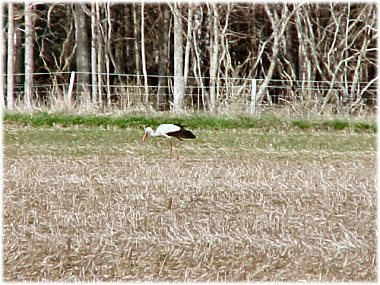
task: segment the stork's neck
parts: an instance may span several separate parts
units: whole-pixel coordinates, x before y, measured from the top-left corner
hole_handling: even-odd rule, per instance
[[[155,130],[151,129],[151,131],[150,129],[148,134],[151,136],[155,137],[159,136],[158,132],[157,134]]]

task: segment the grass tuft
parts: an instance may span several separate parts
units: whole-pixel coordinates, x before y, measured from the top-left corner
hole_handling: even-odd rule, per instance
[[[373,124],[366,122],[356,122],[354,125],[356,129],[361,130],[370,130],[374,132],[375,134],[377,131],[377,129],[375,124]]]
[[[347,128],[350,126],[348,121],[340,119],[333,119],[335,120],[327,121],[322,123],[323,125],[330,129],[330,128],[336,130],[343,130]]]
[[[308,121],[300,119],[296,119],[292,121],[292,125],[301,129],[310,129],[312,126],[312,124]]]

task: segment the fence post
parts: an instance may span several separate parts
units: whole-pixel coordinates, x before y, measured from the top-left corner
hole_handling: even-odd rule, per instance
[[[65,101],[67,106],[71,106],[71,103],[72,93],[74,85],[75,73],[76,72],[72,71],[70,77],[69,86],[67,96]]]
[[[251,114],[255,114],[256,112],[256,98],[257,100],[256,95],[256,79],[252,79],[251,90],[251,111],[250,109]]]

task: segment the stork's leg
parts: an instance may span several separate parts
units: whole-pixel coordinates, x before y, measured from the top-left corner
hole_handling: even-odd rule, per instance
[[[169,156],[170,160],[172,156],[172,141],[173,140],[169,139]]]
[[[179,138],[178,136],[179,142],[178,148],[177,159],[179,159],[179,150],[182,146],[183,142],[183,140],[180,136]]]
[[[178,146],[177,159],[178,160],[179,159],[179,155],[180,149],[182,145],[183,141],[183,138],[182,140],[179,136],[178,138],[180,142]]]

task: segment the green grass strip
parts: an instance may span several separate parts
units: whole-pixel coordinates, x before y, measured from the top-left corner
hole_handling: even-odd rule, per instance
[[[377,129],[376,123],[371,121],[363,121],[344,119],[329,119],[309,120],[299,119],[287,120],[273,116],[250,117],[246,116],[237,116],[231,117],[227,116],[203,115],[193,115],[179,116],[165,115],[159,116],[145,115],[128,115],[122,116],[100,115],[82,115],[59,113],[52,113],[40,112],[32,114],[4,112],[4,123],[13,123],[21,125],[27,125],[35,127],[47,127],[60,126],[64,127],[80,125],[92,127],[102,127],[113,126],[123,128],[141,128],[145,126],[149,126],[156,127],[160,124],[167,123],[174,123],[183,125],[193,129],[237,129],[258,128],[270,130],[275,129],[289,129],[293,128],[305,130],[348,130],[360,132],[371,132],[376,133]]]

